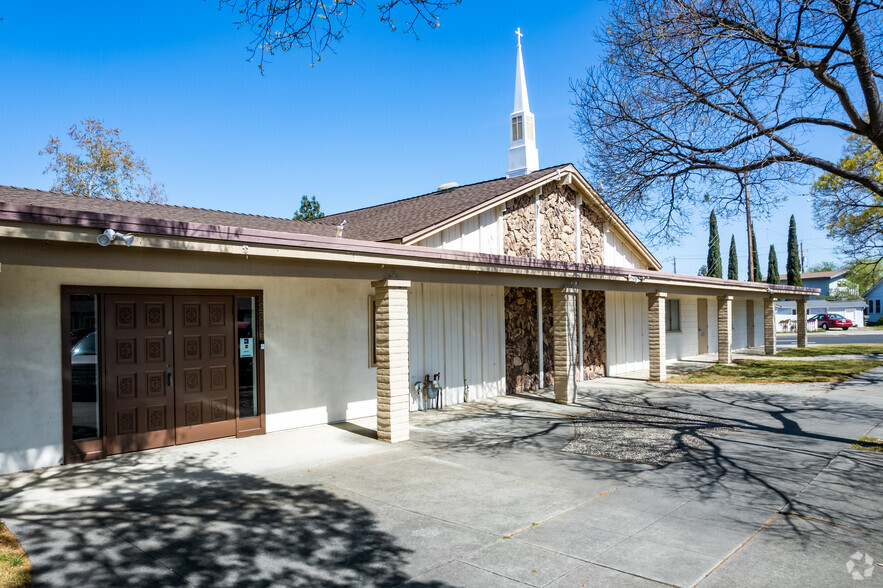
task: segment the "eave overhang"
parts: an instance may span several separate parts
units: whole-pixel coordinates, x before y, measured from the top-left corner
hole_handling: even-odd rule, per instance
[[[134,248],[167,249],[220,254],[262,256],[323,263],[356,264],[379,267],[391,273],[400,268],[434,282],[440,273],[458,274],[456,279],[463,283],[492,283],[515,286],[524,285],[532,279],[553,279],[591,289],[644,292],[661,291],[698,295],[728,295],[754,297],[805,298],[819,294],[819,289],[726,280],[645,270],[458,251],[418,246],[335,238],[243,228],[75,211],[0,202],[0,237],[93,245],[99,255],[102,248],[95,242],[96,236],[106,228],[137,235]]]

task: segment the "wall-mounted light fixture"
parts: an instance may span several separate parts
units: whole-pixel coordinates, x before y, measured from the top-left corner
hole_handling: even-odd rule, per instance
[[[344,227],[347,222],[348,221],[344,220],[337,226],[336,231],[336,238],[342,238],[344,229]]]
[[[126,235],[122,233],[115,231],[112,229],[106,229],[105,231],[98,235],[97,240],[98,244],[104,247],[107,246],[117,239],[122,240],[128,248],[132,245],[135,237],[130,234]]]

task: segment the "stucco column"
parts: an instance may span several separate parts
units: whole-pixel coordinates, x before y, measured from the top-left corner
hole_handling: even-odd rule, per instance
[[[665,303],[667,294],[663,292],[648,293],[649,355],[649,380],[656,382],[666,381],[666,330]]]
[[[574,287],[567,287],[552,290],[553,304],[553,346],[554,368],[554,382],[555,402],[565,404],[573,404],[576,400],[576,385],[579,366],[578,349],[579,351],[577,300],[580,290]]]
[[[796,300],[797,324],[797,348],[803,348],[807,346],[807,335],[806,328],[807,324],[806,303],[806,299],[800,298]]]
[[[718,343],[718,363],[723,364],[728,364],[732,363],[732,352],[731,348],[732,336],[732,314],[733,296],[717,296]]]
[[[408,290],[411,282],[402,280],[386,280],[374,282],[376,307],[375,326],[377,381],[377,431],[378,439],[392,443],[409,440],[409,402],[410,398],[408,332]]]
[[[766,298],[763,303],[764,327],[764,347],[766,355],[775,355],[776,351],[776,333],[775,310],[775,300],[771,298]]]

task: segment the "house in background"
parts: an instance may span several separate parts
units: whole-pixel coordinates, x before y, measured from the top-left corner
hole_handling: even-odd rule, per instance
[[[848,270],[834,270],[832,271],[814,272],[802,273],[801,278],[804,287],[820,289],[820,293],[813,298],[821,298],[841,294],[845,296],[859,299],[858,287],[847,279]],[[780,276],[780,283],[787,283],[787,274],[784,274]]]
[[[883,279],[874,284],[867,292],[861,295],[867,301],[867,318],[868,322],[879,322],[883,317]]]
[[[840,314],[852,321],[855,327],[863,327],[865,323],[865,310],[871,303],[866,304],[864,300],[832,301],[815,298],[809,300],[805,306],[805,319],[817,314],[826,313]],[[795,301],[783,300],[776,302],[776,323],[778,332],[796,332],[797,316],[797,305]]]
[[[239,437],[374,416],[380,441],[407,441],[410,411],[427,408],[426,376],[446,405],[551,387],[557,402],[574,403],[578,381],[633,372],[654,381],[665,381],[667,361],[709,353],[721,363],[731,363],[733,349],[763,345],[765,353],[775,353],[775,300],[793,299],[800,314],[815,289],[663,273],[654,256],[570,163],[538,170],[534,118],[529,109],[519,42],[515,107],[509,118],[509,166],[507,177],[461,186],[447,184],[432,193],[306,222],[176,206],[108,200],[0,185],[0,383],[5,408],[0,413],[0,474],[105,457],[109,455],[224,437]],[[806,346],[806,328],[798,332],[798,345]]]

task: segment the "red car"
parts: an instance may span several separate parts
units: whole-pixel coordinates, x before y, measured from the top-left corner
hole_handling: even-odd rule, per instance
[[[845,331],[854,325],[852,321],[839,314],[817,314],[809,319],[810,321],[815,320],[819,328],[826,330],[833,328],[841,328]]]

